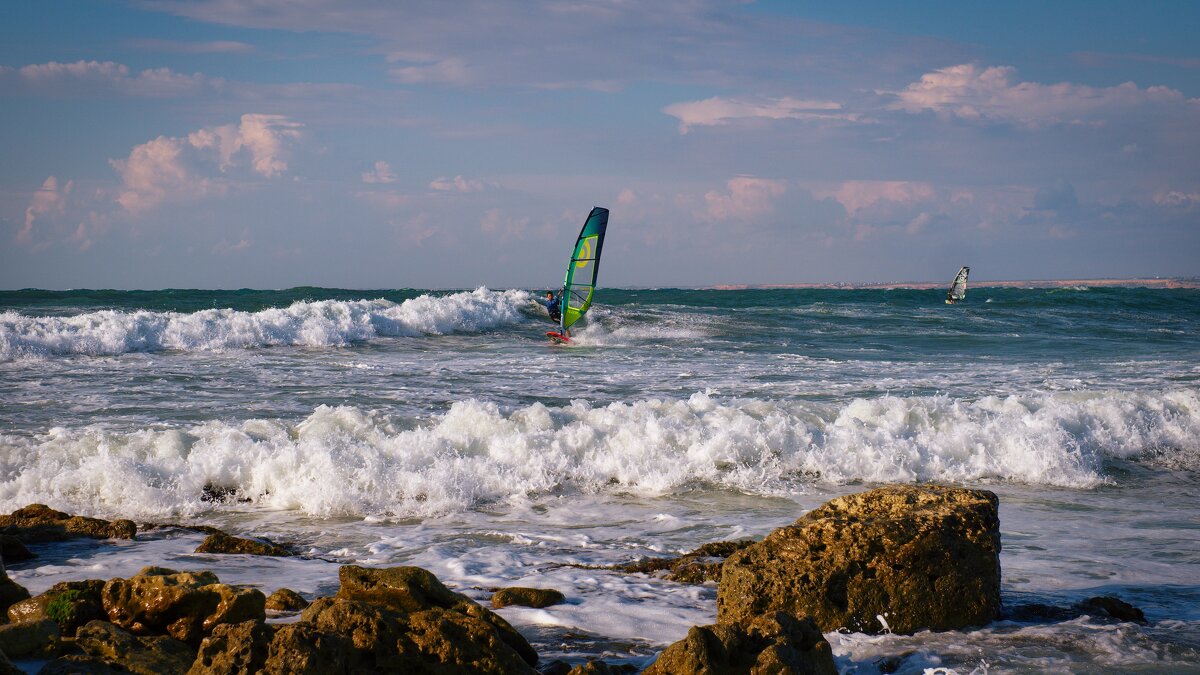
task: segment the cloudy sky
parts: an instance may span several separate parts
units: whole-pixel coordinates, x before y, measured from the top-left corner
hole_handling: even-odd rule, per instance
[[[542,287],[560,282],[573,238],[593,204],[612,209],[600,283],[615,286],[943,280],[968,263],[979,280],[1199,275],[1200,260],[1200,3],[1190,2],[724,2],[717,0],[535,0],[522,2],[331,0],[108,0],[45,2],[8,2],[0,31],[0,288],[286,287],[304,285],[369,288]]]

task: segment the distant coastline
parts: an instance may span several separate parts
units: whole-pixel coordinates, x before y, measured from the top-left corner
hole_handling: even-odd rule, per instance
[[[1177,289],[1200,289],[1200,278],[1148,278],[1114,279],[1102,279],[1017,280],[972,280],[971,287],[976,288],[1000,287],[1009,288],[1111,287]],[[806,283],[784,284],[723,284],[699,287],[705,290],[793,289],[880,289],[884,290],[897,289],[923,290],[948,287],[948,282],[904,282],[855,283]]]

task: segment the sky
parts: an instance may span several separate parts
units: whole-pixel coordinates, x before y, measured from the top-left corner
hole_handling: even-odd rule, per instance
[[[599,284],[622,287],[949,280],[963,264],[980,280],[1198,276],[1200,268],[1200,3],[1082,1],[980,3],[667,0],[536,0],[520,1],[246,0],[12,1],[4,6],[0,38],[0,288],[545,288],[560,284],[574,239],[592,205],[612,210]]]

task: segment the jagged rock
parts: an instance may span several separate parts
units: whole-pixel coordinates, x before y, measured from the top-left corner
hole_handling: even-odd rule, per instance
[[[511,587],[502,589],[494,593],[491,600],[493,607],[499,608],[513,605],[517,605],[536,608],[542,608],[565,602],[565,596],[559,591],[552,589],[544,589],[517,587]]]
[[[811,619],[798,619],[784,612],[772,612],[745,622],[724,623],[692,627],[684,639],[667,647],[645,671],[643,675],[688,675],[700,673],[731,675],[769,673],[780,675],[836,675],[837,671],[829,644]]]
[[[336,634],[322,632],[306,622],[281,626],[270,644],[268,656],[263,668],[264,675],[333,675],[350,673],[349,664],[350,645],[348,639]]]
[[[576,666],[567,671],[566,675],[624,675],[637,672],[637,668],[629,665],[613,665],[601,660],[590,660],[585,663]]]
[[[199,553],[226,554],[241,554],[282,557],[292,556],[293,554],[285,548],[266,540],[259,541],[229,535],[222,532],[210,534],[194,552]]]
[[[38,621],[0,625],[0,651],[10,657],[17,658],[29,656],[51,656],[58,650],[61,634],[56,623],[48,618]]]
[[[404,566],[381,569],[371,569],[350,565],[341,567],[339,571],[340,588],[336,597],[380,604],[401,612],[412,612],[436,608],[464,614],[488,624],[499,633],[501,639],[516,651],[531,666],[537,663],[537,654],[525,639],[503,618],[463,595],[449,590],[431,573],[419,567]]]
[[[1119,621],[1146,624],[1147,622],[1143,611],[1136,607],[1118,598],[1109,596],[1096,596],[1085,600],[1077,605],[1079,610],[1090,615],[1098,615],[1111,618]]]
[[[165,636],[137,637],[108,622],[96,620],[88,623],[78,630],[76,644],[89,656],[126,671],[143,675],[157,675],[165,673],[184,673],[192,664],[196,656],[195,651],[181,641]]]
[[[223,624],[215,627],[211,635],[202,642],[195,660],[187,675],[253,675],[264,669],[269,653],[270,645],[275,634],[275,627],[252,620],[236,624]]]
[[[571,665],[563,660],[556,660],[540,665],[537,670],[539,675],[569,675],[572,669]]]
[[[0,558],[6,563],[18,562],[31,559],[37,556],[28,550],[23,542],[15,536],[7,534],[0,534]]]
[[[105,582],[98,580],[88,580],[75,582],[59,582],[42,594],[14,604],[7,609],[9,621],[16,622],[36,621],[48,618],[55,621],[63,635],[74,636],[79,627],[93,620],[106,618],[101,601],[101,591]]]
[[[27,589],[13,581],[8,577],[6,571],[0,565],[0,611],[7,613],[8,608],[16,603],[30,598],[30,594]]]
[[[997,497],[993,492],[927,485],[886,487],[834,499],[725,560],[718,591],[718,623],[740,622],[773,610],[812,617],[821,630],[884,631],[877,616],[883,616],[893,633],[910,633],[921,629],[952,630],[992,622],[1000,607],[1000,540]]]
[[[70,654],[48,662],[38,671],[38,675],[118,675],[128,672],[121,668],[111,666],[101,659],[81,654]]]
[[[103,606],[110,622],[137,635],[167,634],[194,647],[219,624],[265,620],[265,596],[256,589],[235,588],[218,582],[217,577],[210,572],[176,572],[162,568],[148,568],[129,579],[114,578],[108,581],[102,591]]]
[[[660,575],[667,579],[683,583],[696,584],[719,581],[724,561],[731,555],[755,543],[753,540],[738,540],[707,543],[688,553],[678,557],[645,558],[636,562],[612,566],[611,569],[626,573],[642,573],[650,575]]]
[[[16,511],[9,515],[0,515],[0,531],[16,537],[24,543],[59,541],[77,537],[132,539],[136,536],[136,525],[130,520],[107,521],[102,519],[74,516],[50,508],[42,504],[32,504]]]
[[[280,588],[267,597],[266,602],[266,609],[274,611],[297,611],[302,610],[308,606],[310,603],[296,592],[286,588]]]

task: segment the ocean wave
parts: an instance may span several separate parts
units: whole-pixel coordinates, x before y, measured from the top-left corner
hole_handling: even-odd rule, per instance
[[[209,309],[190,313],[104,310],[68,316],[27,316],[12,311],[0,313],[0,360],[78,355],[107,356],[129,353],[170,350],[193,351],[216,351],[274,346],[341,346],[378,337],[399,337],[485,331],[520,321],[532,298],[526,291],[513,290],[501,292],[480,288],[473,291],[440,296],[426,294],[397,304],[387,300],[329,300],[296,302],[286,307],[250,312],[227,309]]]
[[[443,414],[417,421],[351,407],[320,407],[297,425],[277,420],[251,420],[236,424],[212,421],[187,428],[115,431],[97,427],[55,428],[40,436],[0,436],[0,510],[11,510],[36,501],[83,513],[140,518],[193,515],[215,507],[201,499],[206,485],[228,489],[264,508],[297,510],[312,515],[432,515],[494,505],[515,505],[558,495],[628,492],[646,497],[680,493],[707,486],[765,495],[787,495],[805,491],[814,481],[886,483],[932,481],[968,483],[1006,481],[1085,489],[1112,482],[1105,472],[1105,461],[1175,453],[1184,461],[1200,457],[1200,391],[1187,389],[1158,392],[1061,393],[960,400],[943,397],[889,397],[838,404],[786,403],[755,400],[722,400],[703,392],[682,400],[648,399],[596,407],[582,400],[555,409],[539,403],[509,411],[475,400],[459,401]]]

